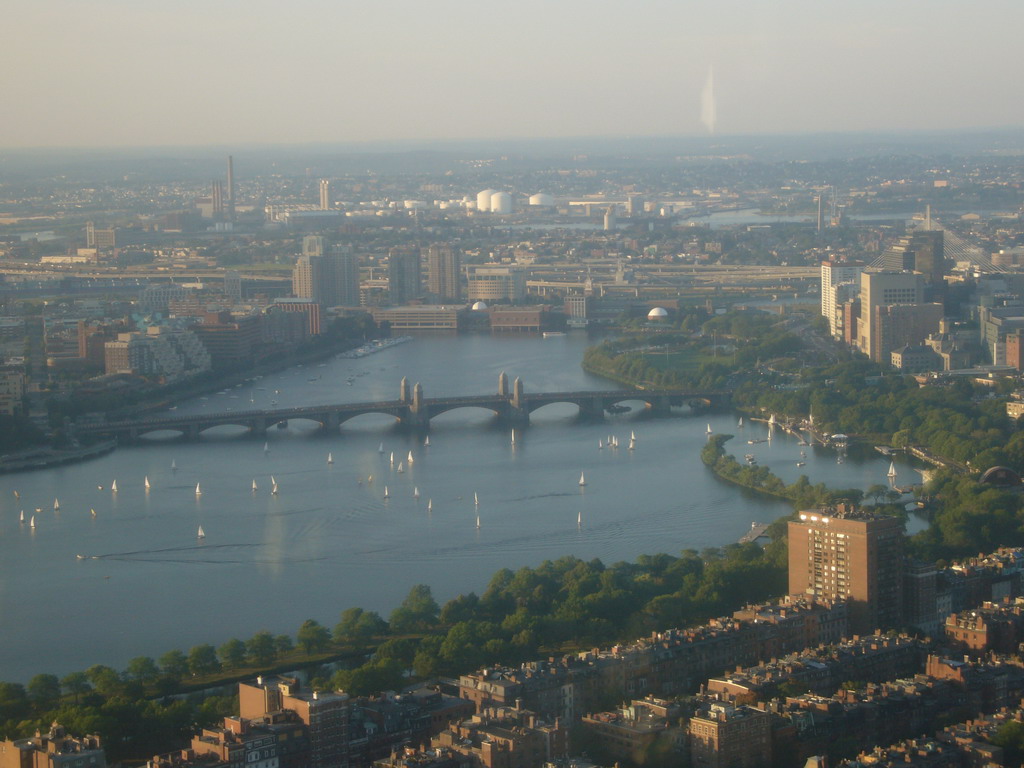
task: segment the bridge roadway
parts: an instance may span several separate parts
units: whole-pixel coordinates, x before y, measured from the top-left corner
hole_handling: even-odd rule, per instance
[[[524,393],[519,378],[510,390],[503,375],[498,394],[433,398],[424,398],[419,383],[411,390],[403,378],[400,399],[389,401],[307,406],[267,410],[228,411],[215,413],[75,424],[75,432],[79,437],[92,436],[116,437],[122,443],[135,441],[147,434],[159,431],[177,431],[187,439],[197,439],[204,430],[227,425],[246,427],[251,435],[263,436],[269,428],[293,419],[302,419],[318,422],[324,430],[337,431],[344,422],[361,415],[375,413],[390,415],[403,425],[420,430],[428,429],[431,419],[443,413],[460,408],[482,408],[493,412],[495,417],[515,426],[527,426],[531,412],[547,405],[564,402],[576,404],[583,419],[600,419],[608,409],[628,400],[642,400],[651,413],[667,414],[672,406],[720,407],[728,402],[728,392],[677,390],[624,390]]]

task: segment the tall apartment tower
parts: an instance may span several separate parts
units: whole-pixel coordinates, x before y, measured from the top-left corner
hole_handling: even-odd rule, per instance
[[[827,600],[847,600],[849,604],[849,627],[851,632],[863,634],[872,632],[877,628],[898,627],[903,621],[904,536],[902,522],[894,517],[881,516],[841,504],[836,510],[800,511],[799,519],[788,523],[789,574],[789,593],[796,595],[811,595]]]
[[[336,249],[324,255],[302,255],[297,261],[292,273],[292,293],[296,298],[310,299],[324,307],[337,306],[359,306],[359,287],[360,283],[358,258],[350,249]]]
[[[922,305],[924,300],[924,277],[917,272],[876,270],[865,270],[860,276],[860,321],[858,325],[858,348],[873,361],[889,363],[891,348],[886,348],[881,331],[879,316],[880,310],[893,305]]]
[[[228,217],[230,221],[235,221],[235,192],[233,166],[233,158],[230,154],[227,159],[227,207]]]
[[[319,206],[321,210],[331,210],[331,187],[329,179],[321,179],[319,183]]]
[[[303,255],[297,260],[292,273],[292,294],[297,298],[317,300],[317,296],[322,280],[322,268],[323,264],[322,257]]]
[[[462,294],[461,281],[461,260],[459,252],[451,244],[444,243],[430,245],[427,252],[427,288],[432,300],[436,302],[453,301],[461,301]]]
[[[419,297],[422,293],[422,282],[420,256],[418,249],[403,252],[393,248],[389,255],[388,266],[389,288],[391,304],[398,306],[406,304],[412,299]]]
[[[864,268],[863,263],[846,263],[823,261],[821,265],[821,314],[828,319],[831,336],[842,339],[844,326],[842,308],[843,303],[858,293],[860,275]]]
[[[258,677],[255,684],[239,683],[239,699],[240,717],[248,719],[257,719],[282,710],[293,711],[308,726],[310,739],[310,768],[349,768],[348,726],[349,714],[349,696],[343,692],[331,693],[303,690],[296,679],[280,677],[269,679]]]

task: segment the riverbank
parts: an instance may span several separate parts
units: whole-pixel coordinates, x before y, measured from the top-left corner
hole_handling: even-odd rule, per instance
[[[24,451],[0,456],[0,473],[7,473],[50,468],[57,466],[83,461],[105,455],[113,451],[117,446],[116,440],[109,440],[100,443],[75,449],[62,450],[47,448]]]

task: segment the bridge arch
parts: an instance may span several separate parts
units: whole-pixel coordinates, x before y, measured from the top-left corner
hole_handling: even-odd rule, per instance
[[[428,410],[428,418],[431,419],[445,414],[467,409],[487,412],[491,414],[495,417],[499,417],[503,415],[503,409],[499,409],[494,407],[482,404],[460,403],[452,404],[435,404],[430,406]]]
[[[401,416],[392,409],[382,408],[369,408],[357,411],[349,411],[338,413],[338,417],[339,425],[344,426],[346,423],[364,416],[371,415],[378,415],[392,418],[396,422],[401,420]]]

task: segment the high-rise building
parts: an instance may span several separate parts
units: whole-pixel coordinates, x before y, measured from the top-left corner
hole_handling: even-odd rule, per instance
[[[789,593],[795,595],[810,595],[828,601],[845,600],[849,601],[849,627],[851,632],[865,634],[875,629],[900,626],[903,618],[904,539],[902,522],[895,517],[878,515],[841,504],[834,510],[800,511],[799,519],[788,523],[789,575]]]
[[[388,265],[389,290],[391,305],[403,305],[422,294],[422,286],[421,267],[419,250],[400,251],[393,248],[389,254]]]
[[[235,221],[235,193],[233,167],[233,157],[229,155],[227,159],[227,198],[228,216],[230,221]]]
[[[319,183],[319,194],[320,210],[329,210],[332,208],[331,193],[331,187],[329,179],[321,179]]]
[[[887,271],[915,271],[921,273],[929,286],[941,286],[944,282],[945,270],[944,247],[944,234],[942,230],[917,230],[911,234],[901,238],[882,255],[882,264]]]
[[[526,282],[526,275],[523,269],[517,267],[501,266],[480,266],[470,268],[467,278],[467,289],[468,301],[473,302],[480,300],[484,301],[511,302],[519,301],[525,296]]]
[[[303,255],[297,260],[292,273],[292,294],[297,298],[318,300],[320,286],[322,282],[323,260],[321,256],[311,256]]]
[[[462,296],[461,279],[461,260],[459,252],[450,244],[444,243],[430,245],[427,252],[427,288],[432,300],[436,302],[453,301],[460,301]]]
[[[313,256],[317,257],[325,255],[327,251],[326,240],[323,236],[315,235],[308,235],[303,237],[302,244],[302,256]]]
[[[888,362],[892,347],[884,346],[877,319],[879,308],[895,305],[918,305],[924,302],[924,277],[916,272],[868,269],[860,274],[860,320],[858,326],[858,348],[872,360],[876,362]]]
[[[843,318],[842,305],[851,298],[855,298],[859,288],[859,277],[865,266],[857,262],[839,262],[823,261],[821,265],[821,314],[828,319],[831,336],[835,338],[843,338]]]
[[[337,306],[359,306],[359,274],[358,257],[349,249],[336,247],[324,256],[302,255],[297,261],[292,274],[292,293],[296,298],[311,299],[324,307]]]

